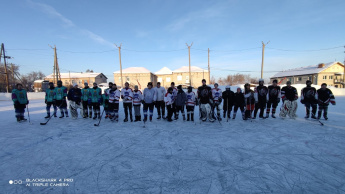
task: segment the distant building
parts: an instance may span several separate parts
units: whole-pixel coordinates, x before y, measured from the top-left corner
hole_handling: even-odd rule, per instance
[[[279,72],[270,78],[271,82],[276,79],[283,84],[290,80],[292,84],[305,84],[307,80],[311,80],[312,84],[316,85],[320,85],[325,82],[329,86],[333,86],[337,88],[344,88],[344,65],[340,62],[331,62],[326,64],[322,63],[315,65],[304,67],[297,68]]]
[[[156,77],[157,75],[157,82],[160,82],[162,87],[168,88],[168,86],[169,88],[173,79],[173,73],[169,68],[165,67],[163,67],[163,68],[156,72],[155,73]]]
[[[96,73],[83,72],[79,73],[60,73],[61,75],[61,80],[65,86],[74,85],[72,84],[77,83],[79,87],[83,87],[83,85],[86,81],[89,85],[94,83],[95,82],[98,84],[107,82],[107,78],[108,79],[103,73]],[[50,74],[43,79],[46,80],[50,82],[53,82],[53,74]]]
[[[196,66],[191,66],[191,85],[195,88],[199,87],[202,83],[202,79],[205,79],[208,85],[209,83],[210,85],[210,80],[208,80],[209,76],[209,74],[208,70],[205,70]],[[189,66],[182,66],[182,67],[173,71],[173,79],[175,83],[175,85],[189,86],[190,85],[189,80]]]
[[[138,85],[139,87],[139,89],[143,89],[147,87],[147,83],[150,82],[152,82],[154,87],[155,86],[156,86],[157,79],[156,75],[151,72],[147,69],[143,67],[131,67],[122,70],[123,83],[124,85],[126,81],[127,82],[129,83],[131,88],[133,88],[134,85]],[[125,86],[121,86],[121,76],[120,71],[116,71],[112,74],[114,74],[114,81],[117,85],[118,86],[124,87]]]

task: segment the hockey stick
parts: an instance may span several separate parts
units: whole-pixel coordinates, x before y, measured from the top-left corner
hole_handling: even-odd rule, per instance
[[[40,123],[40,125],[46,125],[49,121],[54,115],[53,113],[45,123]],[[60,109],[60,107],[61,107],[63,103],[61,103],[60,106],[56,107]],[[54,113],[56,114],[55,110]]]
[[[105,109],[103,109],[102,113],[99,120],[98,124],[94,124],[94,126],[99,126],[102,119],[103,114],[105,111]]]
[[[317,121],[323,126],[324,126],[324,122],[323,124],[318,118]],[[312,115],[315,117],[316,117],[314,113],[312,111]]]
[[[229,109],[228,98],[227,99],[227,110],[226,114],[227,114],[226,116],[227,118],[227,123],[229,120],[229,118],[230,114],[229,113]],[[227,117],[228,114],[229,114],[229,116],[228,115]]]
[[[27,105],[27,110],[28,114],[29,124],[32,124],[30,120],[30,117],[28,103]]]

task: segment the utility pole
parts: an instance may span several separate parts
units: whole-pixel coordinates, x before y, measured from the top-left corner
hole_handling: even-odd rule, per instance
[[[263,79],[263,73],[264,59],[264,54],[265,46],[271,41],[268,41],[265,45],[263,41],[262,40],[262,58],[261,73],[261,79]]]
[[[344,59],[344,65],[343,63],[344,67],[342,68],[344,68],[343,75],[343,88],[345,88],[345,57]],[[345,49],[345,46],[344,47]],[[345,54],[345,51],[344,52]]]
[[[6,57],[5,50],[3,42],[1,45],[0,56],[0,64],[1,62],[1,57],[3,52],[4,63],[6,78],[7,89],[7,93],[9,93],[9,81],[7,69],[6,58],[12,58],[10,57]]]
[[[208,82],[210,83],[210,57],[209,52],[210,54],[210,50],[208,47],[208,74],[209,72],[208,80],[209,78]]]
[[[11,63],[12,79],[13,79],[12,89],[13,91],[15,83],[14,70],[14,65]]]
[[[59,69],[57,56],[56,47],[54,44],[54,48],[51,46],[48,44],[53,50],[54,49],[54,65],[53,78],[53,83],[55,83],[55,77],[56,79],[56,83],[57,85],[57,81],[60,80],[61,80],[61,75]]]
[[[191,79],[191,67],[190,52],[190,48],[193,44],[193,41],[190,46],[186,43],[187,47],[188,47],[189,57],[189,82],[190,86],[192,86]]]
[[[123,82],[122,71],[121,56],[121,49],[122,43],[120,43],[120,46],[117,46],[115,43],[115,45],[119,50],[119,55],[120,69],[121,84],[121,87],[123,87]],[[115,79],[114,81],[116,82]]]

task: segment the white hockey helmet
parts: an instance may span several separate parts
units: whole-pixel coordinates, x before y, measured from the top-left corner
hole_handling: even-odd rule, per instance
[[[224,88],[226,89],[230,89],[230,86],[228,85]]]
[[[264,82],[264,79],[260,78],[259,81],[260,82]]]

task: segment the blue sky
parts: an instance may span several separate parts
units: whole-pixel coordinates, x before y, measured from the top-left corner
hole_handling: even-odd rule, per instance
[[[57,46],[59,64],[61,72],[80,72],[90,68],[97,72],[102,72],[113,80],[112,72],[119,70],[119,58],[118,51],[114,44],[122,44],[122,68],[143,66],[154,72],[165,66],[173,70],[188,64],[188,50],[186,44],[194,43],[191,49],[191,64],[207,69],[207,48],[211,50],[210,55],[211,75],[217,78],[236,73],[249,73],[253,76],[260,77],[261,63],[262,41],[266,42],[270,41],[265,50],[265,57],[264,78],[268,78],[278,71],[291,68],[317,64],[321,62],[344,61],[345,30],[344,13],[345,1],[341,0],[264,0],[260,1],[246,0],[212,1],[191,0],[187,1],[179,0],[143,0],[139,1],[111,0],[94,1],[74,0],[45,1],[39,0],[13,0],[1,2],[4,8],[0,13],[2,19],[2,26],[0,32],[0,42],[5,44],[6,54],[15,58],[8,61],[20,65],[21,74],[39,70],[47,75],[53,72],[53,51],[48,44]]]

